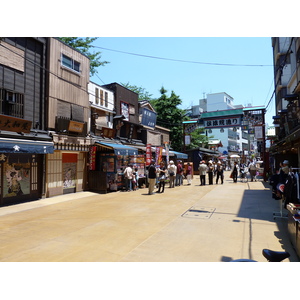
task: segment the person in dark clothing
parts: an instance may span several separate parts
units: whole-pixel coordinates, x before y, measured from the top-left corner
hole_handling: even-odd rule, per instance
[[[217,164],[216,171],[215,169],[216,175],[216,183],[217,185],[220,177],[221,183],[222,184],[223,184],[224,174],[223,176],[224,171],[223,173],[223,167],[220,161],[218,161]]]
[[[212,163],[212,161],[209,161],[208,165],[208,169],[207,174],[208,172],[209,185],[212,185],[213,183],[213,175],[214,167]]]
[[[151,164],[148,169],[148,184],[149,182],[148,190],[148,194],[151,195],[154,193],[154,188],[156,180],[156,169],[154,165],[155,161],[153,160],[152,159]]]
[[[237,162],[234,162],[234,165],[232,173],[233,182],[235,183],[237,182],[238,170],[238,166]]]

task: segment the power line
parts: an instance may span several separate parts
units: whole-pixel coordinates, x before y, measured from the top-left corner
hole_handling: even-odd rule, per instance
[[[148,55],[140,54],[129,52],[118,50],[106,48],[98,46],[92,46],[95,48],[99,48],[99,49],[111,51],[125,54],[142,57],[155,59],[172,61],[176,62],[189,63],[207,65],[223,66],[240,67],[273,67],[273,65],[260,65],[242,64],[238,64],[218,63],[205,62],[195,61],[183,60],[168,58],[153,56]]]

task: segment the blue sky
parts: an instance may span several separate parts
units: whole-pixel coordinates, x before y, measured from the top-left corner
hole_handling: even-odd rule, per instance
[[[91,80],[101,85],[113,82],[122,83],[129,83],[143,88],[155,97],[160,97],[159,89],[163,86],[170,94],[172,90],[182,99],[182,108],[187,108],[198,103],[204,94],[212,93],[225,92],[234,98],[234,104],[241,104],[245,106],[249,103],[254,106],[267,105],[271,98],[274,89],[273,72],[273,57],[270,37],[100,37],[93,43],[102,54],[102,60],[111,62],[103,67],[99,67],[97,75]],[[271,126],[275,109],[274,98],[268,107],[265,121]],[[151,58],[145,56],[159,57]],[[128,54],[120,52],[133,53]],[[186,62],[176,61],[181,60]]]

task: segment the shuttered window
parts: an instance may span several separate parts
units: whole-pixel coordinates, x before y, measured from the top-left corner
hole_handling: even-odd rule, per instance
[[[78,106],[78,105],[73,104],[71,105],[72,111],[71,119],[78,122],[84,122],[84,108],[82,106]]]

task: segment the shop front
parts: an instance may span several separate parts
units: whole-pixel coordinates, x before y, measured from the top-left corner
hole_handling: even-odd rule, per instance
[[[106,193],[110,191],[115,191],[124,189],[124,182],[123,173],[127,165],[131,165],[137,169],[138,174],[145,174],[145,159],[144,155],[138,155],[138,149],[133,147],[121,144],[98,141],[96,141],[94,146],[91,146],[89,156],[89,169],[88,176],[89,190],[101,193]]]
[[[54,149],[52,142],[45,141],[13,139],[7,138],[0,138],[0,205],[5,205],[35,200],[43,197],[45,192],[45,158],[47,154],[53,153]]]
[[[54,147],[54,153],[47,155],[46,161],[47,171],[46,196],[51,197],[64,194],[80,192],[87,189],[87,173],[88,155],[90,148],[91,140],[87,138],[53,135]]]

